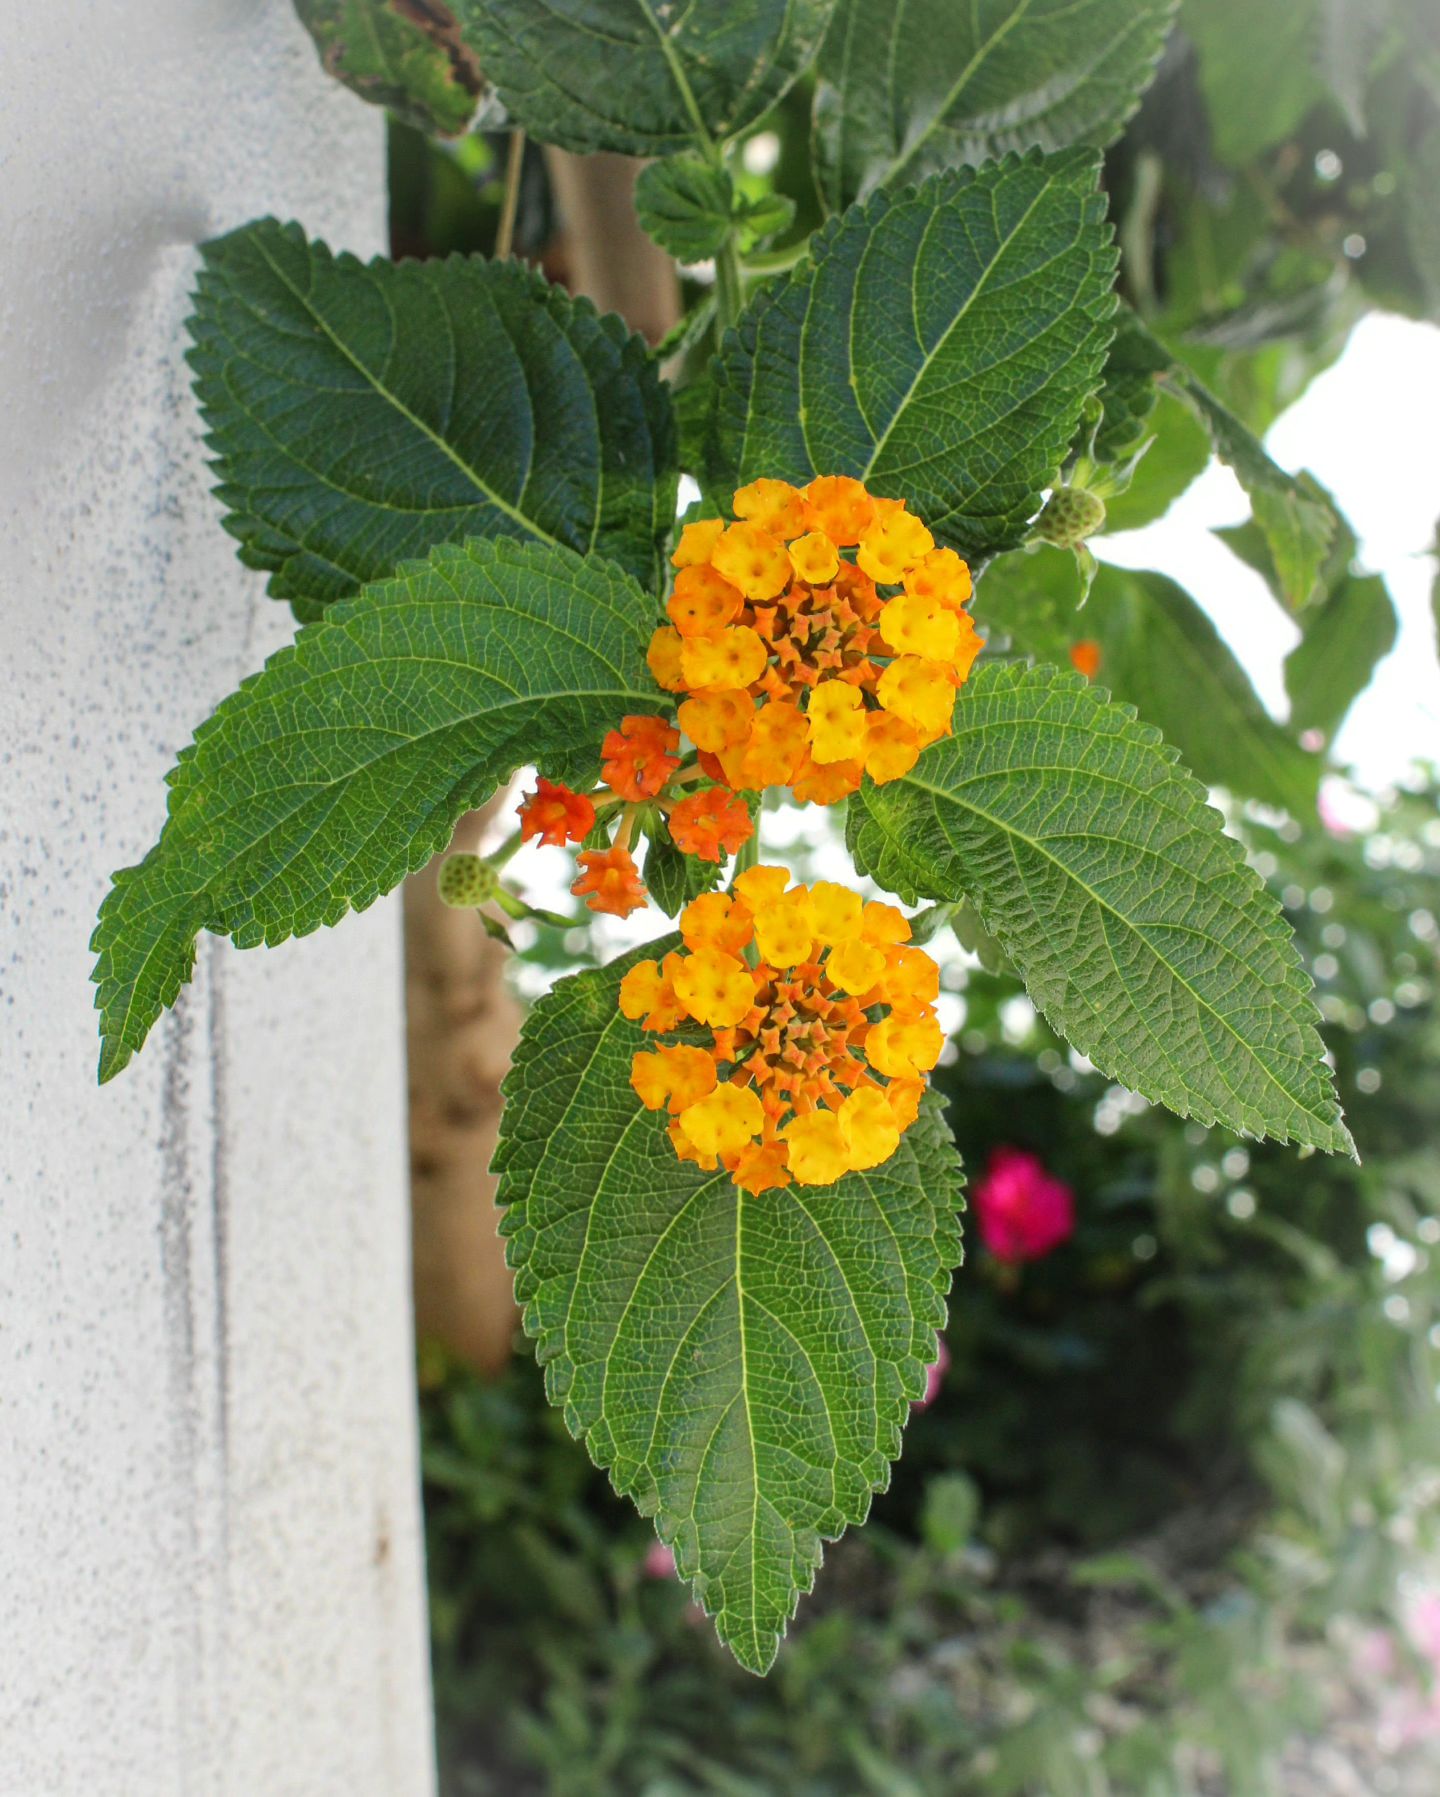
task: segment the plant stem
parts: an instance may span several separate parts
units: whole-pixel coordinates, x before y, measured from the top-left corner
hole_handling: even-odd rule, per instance
[[[485,858],[490,865],[497,868],[504,866],[513,856],[522,845],[522,834],[518,828],[504,840],[495,851]]]
[[[526,141],[526,131],[517,127],[512,131],[509,143],[501,214],[497,231],[494,254],[497,260],[507,258],[511,255]]]
[[[716,297],[715,336],[717,347],[726,329],[737,323],[743,305],[743,287],[740,260],[733,232],[728,238],[716,257]]]

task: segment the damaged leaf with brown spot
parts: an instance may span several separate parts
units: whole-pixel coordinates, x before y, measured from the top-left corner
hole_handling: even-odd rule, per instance
[[[389,108],[400,120],[428,133],[454,137],[467,129],[490,90],[475,56],[463,40],[454,13],[440,0],[295,0],[298,15],[317,45],[325,71],[366,100]]]

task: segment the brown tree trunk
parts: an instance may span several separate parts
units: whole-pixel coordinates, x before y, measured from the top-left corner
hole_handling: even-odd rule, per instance
[[[516,1318],[488,1167],[495,1143],[500,1107],[499,1086],[518,1035],[521,1011],[503,982],[505,950],[488,938],[473,914],[440,904],[434,864],[408,880],[404,892],[414,1271],[417,1328],[422,1340],[435,1340],[482,1371],[497,1371],[510,1353]],[[604,311],[618,311],[653,343],[672,327],[679,314],[678,284],[672,262],[640,231],[633,212],[633,186],[641,164],[609,153],[582,158],[547,149],[549,172],[565,226],[557,260],[572,291],[588,296]],[[472,850],[478,842],[483,814],[476,814],[460,824],[453,847]]]

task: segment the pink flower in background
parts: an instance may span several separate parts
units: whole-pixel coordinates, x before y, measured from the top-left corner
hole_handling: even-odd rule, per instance
[[[985,1176],[973,1188],[973,1203],[981,1238],[988,1250],[999,1260],[1015,1263],[1042,1258],[1073,1234],[1075,1226],[1074,1192],[1067,1184],[1049,1173],[1037,1155],[1003,1145],[993,1150]]]
[[[1436,1672],[1440,1675],[1440,1591],[1431,1590],[1421,1594],[1412,1604],[1407,1619],[1407,1631],[1416,1650],[1429,1660]]]
[[[925,1392],[921,1398],[913,1401],[913,1409],[923,1410],[933,1403],[941,1388],[944,1374],[952,1361],[943,1336],[938,1339],[938,1351],[936,1360],[927,1368]]]
[[[644,1557],[643,1570],[646,1576],[655,1579],[675,1578],[677,1574],[673,1548],[657,1539],[650,1544]]]

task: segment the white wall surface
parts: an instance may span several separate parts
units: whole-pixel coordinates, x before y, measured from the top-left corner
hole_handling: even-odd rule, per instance
[[[432,1780],[411,1361],[397,909],[386,904],[326,935],[246,955],[206,938],[195,984],[116,1083],[98,1090],[87,937],[110,870],[141,858],[163,819],[163,773],[207,710],[291,632],[288,616],[237,563],[211,498],[181,348],[198,242],[266,211],[299,218],[334,243],[368,255],[384,247],[381,117],[325,79],[287,0],[0,0],[0,1791],[4,1797],[425,1796]]]

